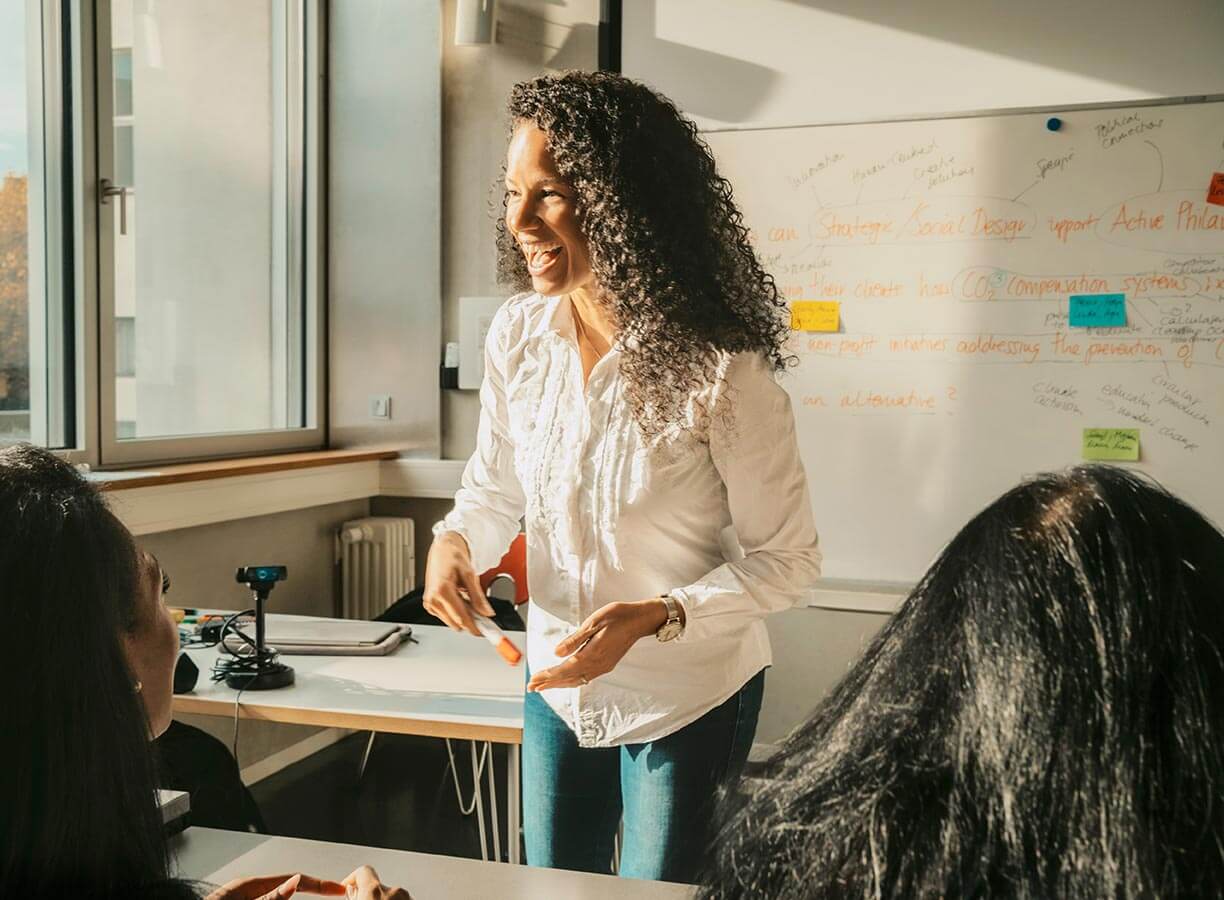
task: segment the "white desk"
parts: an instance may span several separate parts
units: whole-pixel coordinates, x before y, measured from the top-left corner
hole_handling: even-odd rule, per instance
[[[190,796],[186,792],[174,790],[159,789],[157,792],[159,808],[161,812],[163,825],[169,825],[177,820],[183,819],[190,814]]]
[[[295,669],[295,683],[285,689],[243,692],[239,717],[285,723],[347,728],[394,733],[479,740],[521,745],[525,680],[523,667],[509,667],[486,641],[439,626],[412,626],[417,643],[407,642],[390,655],[378,657],[328,656],[286,656],[281,659]],[[214,648],[187,651],[201,671],[195,691],[174,697],[175,712],[232,716],[238,692],[209,678],[218,650]],[[270,615],[269,620],[296,617]]]
[[[418,643],[406,642],[393,653],[382,657],[287,656],[282,659],[295,669],[295,684],[278,690],[242,692],[239,717],[267,721],[508,744],[507,836],[510,862],[519,861],[518,825],[520,821],[519,750],[522,741],[524,668],[509,666],[485,640],[439,626],[412,626]],[[209,678],[218,649],[187,650],[201,673],[193,693],[174,696],[173,707],[176,712],[233,717],[238,692]]]
[[[220,883],[242,876],[301,871],[314,876],[339,880],[364,863],[374,866],[383,882],[405,887],[415,900],[476,900],[669,900],[691,900],[696,890],[688,886],[521,866],[510,866],[451,857],[192,827],[170,840],[180,876]]]

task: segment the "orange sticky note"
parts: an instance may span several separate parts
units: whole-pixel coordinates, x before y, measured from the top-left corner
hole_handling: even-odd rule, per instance
[[[1224,172],[1214,172],[1208,190],[1206,202],[1211,204],[1224,205]]]
[[[838,332],[840,323],[839,314],[840,301],[797,301],[791,304],[791,329],[797,331],[824,332]]]

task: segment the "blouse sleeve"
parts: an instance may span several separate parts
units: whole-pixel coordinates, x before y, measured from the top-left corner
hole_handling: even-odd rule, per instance
[[[732,406],[730,417],[715,415],[710,427],[710,454],[724,484],[731,518],[744,554],[742,559],[726,562],[692,584],[671,592],[685,610],[686,627],[678,640],[693,641],[735,633],[765,615],[794,606],[805,598],[820,573],[821,555],[789,397],[776,381],[760,354],[740,354],[729,365],[722,400]]]
[[[498,563],[519,531],[525,508],[525,498],[514,468],[514,448],[511,435],[506,394],[506,336],[513,307],[513,303],[507,303],[496,314],[487,335],[484,353],[484,375],[480,392],[481,407],[477,437],[477,448],[467,463],[452,511],[433,527],[434,536],[450,530],[463,536],[469,547],[473,567],[478,573],[486,571]]]

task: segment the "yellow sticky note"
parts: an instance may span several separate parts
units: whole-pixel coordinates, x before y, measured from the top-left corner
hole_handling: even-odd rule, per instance
[[[1086,460],[1139,461],[1139,429],[1109,428],[1084,428],[1082,440],[1082,458]]]
[[[797,331],[824,332],[837,332],[839,328],[839,301],[797,301],[791,304],[791,329]]]

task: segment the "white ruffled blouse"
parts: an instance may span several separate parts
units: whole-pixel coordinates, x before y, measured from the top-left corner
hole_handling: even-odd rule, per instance
[[[433,530],[458,532],[467,540],[476,572],[488,570],[500,560],[525,519],[529,594],[527,657],[531,672],[557,665],[554,647],[598,608],[610,602],[639,600],[670,593],[683,605],[687,623],[681,638],[663,644],[651,637],[637,641],[613,671],[582,687],[544,690],[543,697],[587,748],[642,743],[668,736],[722,703],[772,660],[763,616],[802,602],[819,573],[821,558],[789,400],[759,354],[728,355],[718,381],[689,402],[691,428],[650,446],[640,437],[625,399],[615,346],[596,363],[585,387],[570,302],[565,298],[523,293],[508,300],[496,315],[487,337],[477,448],[467,464],[453,510]],[[693,410],[710,409],[702,424]]]

